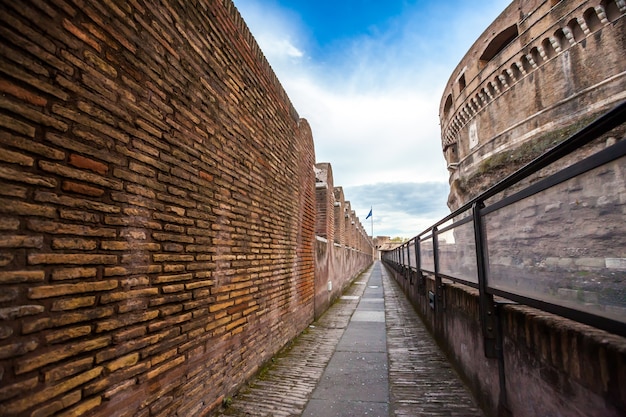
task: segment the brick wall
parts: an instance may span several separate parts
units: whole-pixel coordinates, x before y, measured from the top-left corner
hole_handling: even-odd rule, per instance
[[[206,414],[313,319],[315,198],[314,153],[310,126],[300,119],[230,0],[189,2],[64,0],[18,2],[1,0],[0,11],[0,415],[192,416]]]
[[[345,219],[344,214],[349,206],[349,201],[345,201],[342,188],[334,186],[332,167],[329,163],[317,163],[316,168],[316,206],[317,210],[316,229],[315,292],[314,302],[316,318],[320,317],[341,294],[354,278],[371,265],[373,259],[372,240],[365,232],[358,218],[354,216],[354,224],[346,222],[340,222],[342,228],[350,233],[335,233],[339,220]],[[347,239],[348,235],[353,237],[358,235],[358,239]]]

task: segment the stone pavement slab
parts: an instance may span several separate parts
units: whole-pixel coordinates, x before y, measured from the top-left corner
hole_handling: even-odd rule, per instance
[[[375,264],[369,275],[368,285],[322,377],[302,415],[308,417],[336,417],[362,415],[388,417],[389,389],[384,302],[373,302],[369,300],[384,300],[383,296],[380,264]],[[357,411],[364,414],[355,414]]]

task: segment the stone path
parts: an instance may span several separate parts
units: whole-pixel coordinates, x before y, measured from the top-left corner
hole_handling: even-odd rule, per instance
[[[377,262],[356,280],[326,314],[295,339],[290,348],[278,355],[269,367],[265,369],[233,398],[229,408],[218,412],[215,416],[285,417],[422,416],[482,416],[473,399],[432,339],[409,303],[381,263]]]

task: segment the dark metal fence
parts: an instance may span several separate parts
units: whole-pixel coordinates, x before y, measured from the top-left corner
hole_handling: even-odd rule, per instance
[[[625,102],[487,190],[396,249],[383,253],[382,260],[423,291],[425,274],[434,275],[436,294],[431,294],[431,305],[437,311],[445,279],[479,289],[481,322],[485,339],[485,353],[493,358],[495,354],[494,296],[546,311],[626,337],[626,140],[622,140],[626,113]]]

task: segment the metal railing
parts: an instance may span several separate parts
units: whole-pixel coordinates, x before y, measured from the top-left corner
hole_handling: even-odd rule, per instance
[[[425,296],[425,274],[434,275],[436,294],[430,294],[431,304],[436,311],[440,308],[444,279],[479,289],[481,321],[487,356],[495,357],[495,296],[526,305],[626,337],[626,140],[621,140],[626,120],[626,102],[621,104],[553,148],[521,168],[399,247],[382,255],[383,261],[400,273]],[[589,143],[599,138],[607,138],[602,149],[589,156],[590,150],[601,147],[600,142]]]

